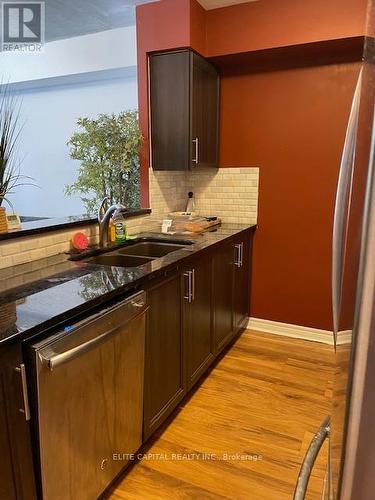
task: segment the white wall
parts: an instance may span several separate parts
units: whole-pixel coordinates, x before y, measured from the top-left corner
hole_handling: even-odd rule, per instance
[[[85,210],[79,196],[69,197],[64,196],[64,187],[76,179],[79,162],[70,159],[67,141],[77,129],[76,122],[79,117],[95,117],[100,113],[116,113],[130,109],[138,109],[137,94],[135,29],[132,27],[109,31],[46,44],[45,57],[37,55],[11,55],[9,59],[0,55],[0,73],[12,82],[12,86],[22,99],[22,119],[24,126],[21,137],[19,157],[23,158],[22,173],[34,178],[39,188],[28,186],[18,188],[10,198],[17,213],[26,216],[46,216],[55,217],[83,214]],[[6,60],[6,66],[1,65]]]
[[[16,194],[10,197],[17,213],[26,216],[61,216],[78,215],[85,212],[83,205],[78,196],[68,198],[64,194],[64,186],[76,179],[79,162],[70,159],[66,143],[77,128],[75,124],[79,116],[95,117],[100,113],[119,112],[124,110],[137,108],[137,87],[136,76],[127,78],[117,78],[88,83],[51,87],[22,92],[22,114],[26,119],[22,135],[20,158],[24,157],[21,172],[34,178],[40,188],[30,187],[18,188]]]
[[[0,72],[5,81],[14,82],[20,82],[85,73],[96,71],[136,66],[136,26],[131,26],[63,40],[56,41],[45,44],[43,52],[39,54],[23,54],[8,52],[0,52]]]

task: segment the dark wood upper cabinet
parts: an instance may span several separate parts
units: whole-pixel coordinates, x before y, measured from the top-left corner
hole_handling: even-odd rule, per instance
[[[216,168],[218,164],[219,110],[220,77],[215,67],[205,59],[192,51],[187,49],[175,51],[151,54],[149,59],[150,85],[151,137],[152,165],[154,170],[187,170],[198,167],[211,167]]]
[[[194,385],[203,374],[214,359],[213,339],[212,330],[212,269],[210,256],[192,261],[183,273],[184,285],[184,306],[183,311],[186,348],[187,381],[188,389]]]

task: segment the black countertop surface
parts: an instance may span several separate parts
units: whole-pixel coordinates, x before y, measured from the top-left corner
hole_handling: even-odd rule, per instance
[[[23,340],[52,327],[72,321],[80,315],[104,303],[116,298],[122,293],[126,294],[141,287],[145,281],[163,274],[166,270],[178,267],[184,260],[201,251],[254,226],[241,224],[223,224],[214,230],[195,236],[195,243],[179,250],[135,268],[105,266],[82,261],[70,261],[68,255],[60,255],[28,264],[0,270],[0,347],[10,342]],[[160,234],[142,233],[142,237],[153,236],[164,237]],[[166,240],[177,237],[164,236]]]

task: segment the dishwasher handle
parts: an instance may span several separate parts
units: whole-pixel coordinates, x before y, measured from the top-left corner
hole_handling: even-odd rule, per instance
[[[94,337],[86,341],[63,352],[54,355],[49,345],[46,349],[39,351],[39,357],[42,365],[52,370],[65,363],[87,352],[104,341],[118,331],[118,329],[135,320],[146,313],[148,309],[146,305],[146,297],[144,292],[140,292],[121,303],[96,315],[90,319],[76,325],[72,330],[78,330],[82,328],[88,328],[105,316],[115,313],[128,306],[129,310],[113,327]],[[47,355],[43,353],[47,350]]]

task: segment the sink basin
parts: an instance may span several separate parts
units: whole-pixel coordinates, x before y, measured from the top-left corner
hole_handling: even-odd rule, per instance
[[[118,251],[118,253],[122,255],[137,256],[144,256],[156,258],[162,257],[170,253],[180,250],[187,246],[180,244],[162,243],[154,242],[141,242],[133,245],[124,249]]]
[[[95,264],[110,266],[123,267],[137,267],[154,260],[151,258],[136,256],[121,255],[118,253],[115,254],[107,254],[101,255],[87,259],[87,262]]]
[[[142,238],[134,243],[124,247],[120,247],[115,250],[113,248],[109,251],[104,249],[101,254],[94,256],[84,256],[71,257],[72,260],[83,260],[88,263],[110,266],[131,268],[140,266],[154,260],[162,257],[168,254],[182,249],[194,244],[195,242],[191,240],[184,240],[162,241],[152,237]]]

